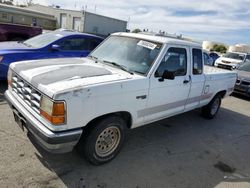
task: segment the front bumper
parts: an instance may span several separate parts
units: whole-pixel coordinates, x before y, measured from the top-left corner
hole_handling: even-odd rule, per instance
[[[233,69],[234,66],[230,64],[219,63],[218,62],[216,66],[219,68],[221,68],[229,70],[233,70],[234,68]]]
[[[5,97],[6,99],[13,111],[15,119],[21,127],[26,129],[32,134],[35,139],[36,142],[43,148],[48,151],[52,153],[63,153],[70,152],[78,142],[80,138],[82,133],[82,129],[77,129],[65,131],[58,132],[54,132],[50,130],[46,127],[30,113],[27,109],[23,107],[13,94],[8,90],[5,93]]]
[[[249,87],[240,85],[235,85],[234,90],[233,92],[238,94],[243,95],[247,97],[250,97],[250,91]]]

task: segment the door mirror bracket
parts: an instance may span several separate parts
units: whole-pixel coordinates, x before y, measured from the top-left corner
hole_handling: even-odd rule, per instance
[[[51,46],[51,50],[54,51],[59,51],[60,50],[60,46],[56,44],[55,44]]]
[[[162,75],[159,79],[160,82],[162,82],[166,79],[170,80],[174,80],[175,78],[175,72],[171,71],[165,70]]]

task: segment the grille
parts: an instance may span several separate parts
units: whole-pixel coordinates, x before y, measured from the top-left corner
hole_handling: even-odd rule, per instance
[[[218,67],[221,68],[225,69],[232,70],[232,66],[228,65],[218,64]]]
[[[231,62],[223,60],[221,61],[224,63],[230,64]]]
[[[35,89],[29,84],[23,80],[23,79],[18,76],[13,74],[12,81],[12,88],[14,92],[30,106],[35,112],[40,113],[40,107],[41,93]]]

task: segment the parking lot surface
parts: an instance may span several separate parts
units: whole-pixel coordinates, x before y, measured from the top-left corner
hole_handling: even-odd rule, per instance
[[[24,134],[14,121],[12,113],[3,96],[3,93],[7,86],[3,83],[0,83],[0,173],[0,187],[65,187],[94,188],[117,188],[121,187],[128,188],[151,188],[181,187],[185,188],[218,187],[250,187],[250,104],[249,100],[238,97],[230,97],[223,100],[222,107],[217,117],[212,120],[206,120],[201,117],[199,110],[193,111],[129,131],[125,144],[120,154],[114,160],[107,164],[100,166],[92,166],[83,159],[75,152],[57,155],[48,153],[31,143],[29,138]]]

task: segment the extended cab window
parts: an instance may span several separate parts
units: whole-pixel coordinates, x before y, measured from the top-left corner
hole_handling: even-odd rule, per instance
[[[155,74],[155,77],[161,77],[165,71],[173,72],[175,76],[182,76],[186,75],[187,69],[187,53],[185,48],[178,48],[172,47],[170,48],[169,48],[162,61]]]
[[[88,50],[88,44],[84,38],[73,38],[69,39],[66,39],[62,41],[57,45],[59,45],[61,50],[67,50],[65,51],[71,50],[76,51],[74,50],[80,51],[84,50]]]
[[[197,75],[202,74],[203,67],[202,58],[202,50],[200,49],[192,49],[192,53],[193,65],[193,75]],[[208,55],[204,53],[204,57],[205,61],[208,61],[209,60],[209,56]]]

